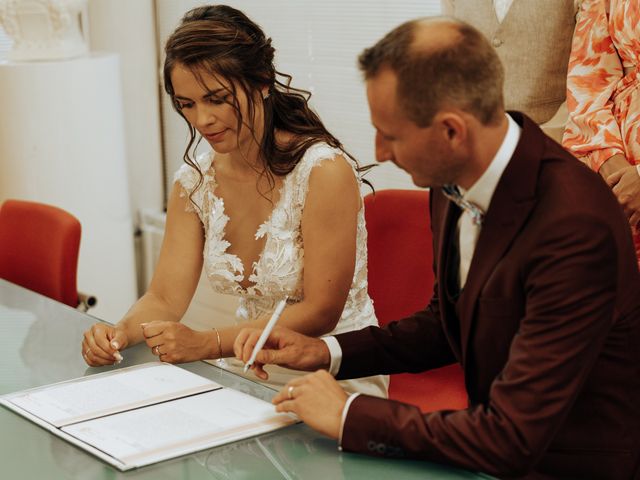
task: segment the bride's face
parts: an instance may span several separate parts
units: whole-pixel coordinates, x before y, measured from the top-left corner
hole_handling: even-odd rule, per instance
[[[231,153],[260,139],[262,134],[261,128],[263,116],[262,103],[254,98],[253,103],[255,110],[253,120],[249,114],[249,99],[242,88],[235,86],[235,93],[231,82],[202,70],[194,71],[178,63],[171,72],[171,77],[174,93],[173,100],[177,108],[191,125],[205,138],[214,150],[219,153]],[[260,98],[260,92],[255,92],[255,97]]]

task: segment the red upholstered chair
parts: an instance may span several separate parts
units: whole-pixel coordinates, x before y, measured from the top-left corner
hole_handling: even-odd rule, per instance
[[[373,300],[377,317],[381,325],[400,319],[424,308],[431,298],[434,284],[432,243],[429,219],[429,194],[425,191],[403,190],[384,190],[365,196],[365,213],[368,235],[368,291]],[[447,409],[461,409],[467,407],[467,397],[462,370],[459,363],[419,374],[396,374],[391,376],[389,395],[391,399],[418,405],[423,412]]]
[[[6,200],[0,208],[0,277],[14,283],[76,308],[80,302],[76,282],[77,268],[81,231],[81,225],[73,215],[57,207],[34,202],[15,200]]]

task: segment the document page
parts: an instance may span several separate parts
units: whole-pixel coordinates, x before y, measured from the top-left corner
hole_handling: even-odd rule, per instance
[[[5,396],[4,400],[57,427],[67,425],[81,421],[189,395],[221,388],[219,384],[170,364],[157,362],[153,362],[69,381]]]
[[[203,393],[165,403],[150,406],[87,421],[62,428],[64,432],[119,460],[129,468],[141,466],[249,437],[295,423],[297,419],[290,415],[276,413],[274,406],[267,402],[228,388]]]

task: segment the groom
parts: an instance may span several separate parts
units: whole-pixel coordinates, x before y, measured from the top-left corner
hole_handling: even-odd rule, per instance
[[[629,229],[622,211],[604,182],[546,136],[526,115],[504,112],[502,98],[503,70],[494,50],[475,28],[451,19],[421,19],[397,27],[360,57],[373,124],[376,129],[376,150],[379,161],[390,160],[410,174],[416,186],[431,187],[431,212],[437,280],[433,299],[424,310],[381,329],[375,327],[317,340],[283,329],[274,330],[254,372],[264,379],[263,364],[273,363],[303,370],[324,369],[292,381],[273,399],[279,411],[294,412],[310,426],[338,440],[340,447],[348,451],[449,463],[501,477],[607,479],[640,478],[640,281]],[[417,407],[364,395],[347,396],[335,380],[383,373],[418,372],[455,361],[463,364],[470,405],[466,410],[422,414]],[[244,329],[235,341],[235,355],[246,362],[260,332]]]

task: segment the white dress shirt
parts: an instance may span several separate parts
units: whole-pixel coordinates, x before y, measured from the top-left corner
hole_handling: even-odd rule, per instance
[[[495,189],[514,152],[520,138],[521,128],[510,116],[506,114],[508,121],[508,129],[501,145],[488,167],[479,179],[473,184],[471,188],[467,191],[458,186],[463,199],[478,206],[483,212],[487,212]],[[464,287],[482,225],[477,225],[473,222],[471,213],[467,210],[463,210],[458,221],[458,235],[460,253],[459,276],[459,282],[460,290]]]
[[[460,191],[465,199],[474,203],[485,212],[488,210],[493,194],[498,183],[515,150],[521,135],[522,128],[506,113],[508,123],[508,130],[499,149],[486,170],[467,192]],[[464,215],[465,211],[458,221],[458,226],[460,238],[460,269],[461,289],[465,282],[481,226],[474,225],[469,215]],[[331,336],[321,338],[327,344],[331,358],[329,371],[333,376],[337,375],[340,368],[342,357],[342,350],[336,338]],[[354,392],[348,399],[343,410],[338,441],[339,449],[342,449],[342,438],[345,421],[350,405],[359,394]],[[466,267],[463,272],[463,256]]]

